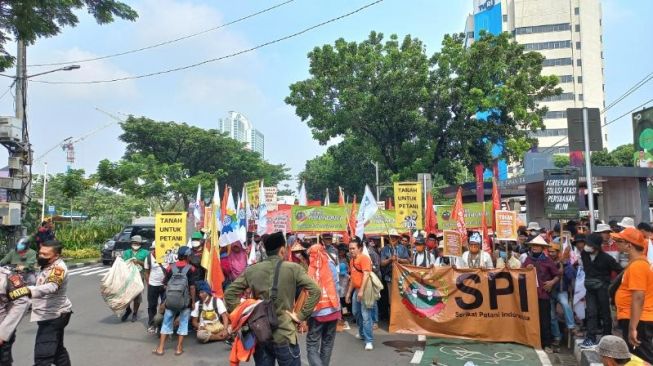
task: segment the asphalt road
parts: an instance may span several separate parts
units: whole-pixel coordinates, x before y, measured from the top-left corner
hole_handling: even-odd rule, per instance
[[[104,303],[99,293],[100,277],[109,269],[99,264],[88,267],[70,270],[68,295],[72,302],[74,313],[65,333],[65,344],[70,354],[73,365],[111,366],[120,365],[191,365],[196,366],[227,365],[230,348],[223,343],[200,344],[195,341],[192,334],[185,341],[185,353],[180,356],[174,356],[174,342],[168,342],[165,355],[161,357],[150,354],[157,344],[158,337],[146,334],[146,303],[141,306],[139,322],[121,323]],[[364,351],[362,342],[354,338],[355,325],[352,330],[338,333],[331,363],[333,365],[351,365],[362,366],[408,365],[415,351],[423,348],[423,343],[417,342],[417,336],[389,334],[383,330],[375,331],[375,349],[371,351]],[[15,366],[24,366],[33,364],[33,348],[37,324],[29,322],[28,314],[19,325],[16,342],[13,347]],[[307,365],[304,338],[299,339],[302,347],[302,365]],[[253,361],[245,364],[253,366]]]

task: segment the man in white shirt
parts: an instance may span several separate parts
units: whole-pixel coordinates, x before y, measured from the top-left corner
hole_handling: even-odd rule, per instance
[[[147,259],[144,264],[145,276],[147,287],[148,311],[148,333],[152,334],[156,334],[156,327],[154,324],[154,318],[157,313],[159,302],[163,303],[165,300],[165,289],[164,285],[165,271],[168,264],[161,264],[156,262],[155,243],[153,240],[151,247],[151,251]]]
[[[429,251],[425,250],[425,239],[421,234],[416,238],[415,245],[415,253],[412,261],[412,265],[422,267],[428,268],[434,266],[435,262],[435,258],[433,254]]]
[[[493,262],[491,256],[487,252],[481,251],[481,243],[482,239],[480,234],[478,232],[474,232],[471,236],[469,240],[469,250],[462,255],[459,268],[478,268],[489,269],[494,268]]]
[[[198,281],[196,285],[198,292],[199,299],[194,305],[191,315],[191,321],[193,328],[197,330],[197,338],[199,342],[204,343],[227,340],[230,335],[229,314],[222,299],[213,296],[210,287],[206,281]]]

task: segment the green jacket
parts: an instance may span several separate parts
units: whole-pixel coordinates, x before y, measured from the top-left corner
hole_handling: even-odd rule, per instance
[[[26,269],[30,271],[34,271],[37,260],[37,253],[32,249],[28,249],[24,256],[22,256],[14,249],[9,252],[5,257],[0,260],[0,265],[13,264],[17,265],[19,264],[23,265]]]
[[[304,321],[312,314],[321,294],[321,290],[300,265],[289,262],[283,262],[279,272],[278,291],[277,299],[275,306],[279,324],[278,328],[273,333],[274,343],[281,344],[288,343],[297,345],[297,335],[296,326],[286,311],[293,311],[296,291],[300,289],[305,289],[309,292],[306,301],[298,315],[299,320]],[[265,260],[249,267],[233,282],[227,288],[224,294],[224,299],[229,312],[233,311],[240,303],[240,298],[246,289],[250,288],[254,297],[258,299],[268,299],[271,291],[276,263],[282,259],[278,256],[271,256]]]

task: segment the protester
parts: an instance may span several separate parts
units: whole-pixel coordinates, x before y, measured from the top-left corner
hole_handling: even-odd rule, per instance
[[[246,252],[243,248],[241,242],[236,242],[231,245],[229,253],[223,261],[225,265],[223,268],[225,277],[230,282],[234,281],[237,278],[244,272],[247,266],[248,256]]]
[[[581,346],[585,348],[595,347],[597,343],[597,336],[600,334],[607,335],[612,334],[612,323],[609,300],[608,287],[610,283],[612,272],[619,273],[622,269],[615,259],[611,256],[602,251],[602,247],[603,239],[601,234],[593,233],[588,236],[581,257],[585,274],[586,303],[587,335]]]
[[[27,237],[25,237],[20,239],[16,245],[15,249],[10,250],[0,261],[0,266],[9,264],[15,266],[15,271],[20,273],[26,283],[30,285],[34,284],[35,280],[35,269],[37,252],[29,247],[29,242]]]
[[[598,224],[595,233],[601,234],[602,240],[602,251],[603,251],[611,256],[619,263],[619,248],[611,237],[610,235],[612,232],[609,225],[605,224]]]
[[[379,304],[379,317],[381,320],[385,319],[389,319],[390,312],[389,289],[391,285],[392,277],[392,268],[394,263],[405,264],[410,264],[410,254],[405,246],[399,243],[400,236],[396,229],[391,229],[389,233],[389,245],[384,246],[381,252],[381,272],[385,283],[384,288],[381,293],[381,298]]]
[[[48,241],[55,240],[55,235],[53,230],[53,226],[51,221],[43,221],[37,230],[34,236],[37,246],[38,250],[42,244]]]
[[[196,332],[197,340],[201,343],[206,343],[216,341],[223,341],[228,339],[230,335],[229,315],[222,299],[213,296],[210,286],[207,282],[202,280],[196,282],[196,290],[198,294],[198,299],[195,303],[191,315],[191,323]]]
[[[306,340],[307,357],[310,366],[329,366],[334,345],[337,325],[341,317],[341,311],[338,290],[339,285],[336,263],[329,255],[323,242],[322,244],[315,244],[308,249],[309,261],[308,275],[322,289],[320,298],[313,312],[307,321],[308,329]]]
[[[257,345],[254,354],[255,365],[273,365],[276,360],[280,366],[301,366],[300,355],[300,349],[297,339],[297,324],[308,319],[320,298],[321,290],[318,286],[299,265],[281,260],[287,255],[283,233],[277,232],[266,237],[263,242],[266,252],[267,259],[251,266],[226,289],[224,296],[228,311],[233,311],[241,302],[241,297],[249,288],[256,299],[269,299],[275,274],[278,268],[278,278],[277,299],[274,303],[279,326],[273,330],[273,342]],[[308,294],[306,299],[298,314],[293,311],[296,290],[306,290]]]
[[[481,244],[482,240],[481,236],[478,232],[474,232],[471,236],[469,240],[469,250],[462,254],[460,264],[460,268],[480,268],[489,269],[494,268],[492,257],[486,252],[481,250]]]
[[[346,244],[341,244],[338,246],[339,260],[339,284],[338,289],[343,316],[351,313],[351,305],[346,304],[345,297],[346,299],[346,293],[349,286],[350,277],[349,272],[349,261],[347,257],[348,248]]]
[[[518,230],[518,244],[515,250],[519,255],[528,252],[528,244],[527,246],[528,238],[528,234],[525,227],[521,230]]]
[[[445,243],[441,242],[438,245],[438,256],[435,261],[434,264],[435,267],[445,267],[455,265],[457,262],[455,257],[444,256],[444,244]]]
[[[615,296],[618,324],[624,339],[628,344],[631,352],[649,363],[653,362],[653,272],[646,257],[647,242],[640,231],[631,227],[626,227],[623,231],[612,235],[623,252],[627,252],[629,256],[629,263],[625,271],[620,285]]]
[[[503,268],[516,269],[521,268],[522,264],[518,258],[519,254],[512,250],[514,249],[513,245],[509,242],[505,242],[500,244],[497,250],[496,268]]]
[[[323,233],[320,237],[320,241],[331,258],[333,262],[337,265],[338,263],[338,249],[336,245],[334,244],[333,239],[334,238],[332,233]]]
[[[551,314],[552,322],[551,326],[553,341],[553,350],[558,352],[562,335],[559,326],[556,309],[559,303],[562,308],[568,336],[576,335],[576,328],[575,324],[574,313],[569,302],[568,292],[576,276],[575,268],[566,261],[563,261],[561,250],[559,242],[560,238],[556,238],[556,242],[554,242],[548,250],[549,255],[556,266],[561,276],[561,280],[557,285],[553,287],[550,293],[551,303]]]
[[[426,250],[425,249],[425,241],[424,237],[420,234],[415,240],[415,253],[412,261],[412,265],[427,268],[435,266],[435,259],[432,253]]]
[[[346,297],[346,301],[353,304],[353,311],[359,330],[356,336],[357,339],[362,339],[365,343],[365,350],[373,350],[373,334],[371,313],[373,309],[366,307],[363,301],[363,290],[367,282],[370,281],[370,273],[372,270],[372,265],[369,256],[363,254],[363,244],[359,238],[355,238],[349,243],[349,248],[351,259],[350,263],[351,273],[351,279]],[[398,240],[398,234],[395,238],[395,246]]]
[[[197,273],[197,278],[203,279],[206,275],[206,271],[201,265],[202,258],[204,247],[204,235],[201,231],[197,231],[192,234],[191,239],[191,251],[188,258],[190,264],[194,266],[198,272]]]
[[[540,336],[542,346],[547,353],[553,352],[551,347],[552,343],[551,326],[551,312],[550,293],[554,287],[558,284],[560,279],[558,269],[553,261],[542,252],[551,246],[538,234],[528,243],[530,247],[530,253],[523,263],[523,267],[528,268],[535,268],[536,272],[538,285],[537,289],[540,324]]]
[[[122,255],[123,260],[128,261],[133,261],[138,267],[144,284],[145,283],[144,270],[144,263],[147,259],[150,253],[146,249],[142,248],[143,241],[140,235],[136,235],[130,238],[131,248],[124,251]],[[140,294],[133,299],[133,309],[128,305],[121,319],[123,322],[127,320],[132,313],[132,322],[137,321],[139,308],[142,301],[142,294]]]
[[[625,341],[617,336],[611,335],[603,336],[597,346],[597,352],[601,358],[602,364],[605,366],[618,366],[622,365],[629,366],[644,366],[649,364],[645,364],[643,360],[638,357],[631,354]]]
[[[621,221],[618,223],[617,224],[621,229],[622,230],[626,228],[635,228],[635,222],[633,218],[629,217],[623,217]]]
[[[145,283],[147,283],[148,315],[148,334],[154,334],[157,332],[157,328],[154,323],[154,318],[159,310],[159,302],[163,303],[165,300],[165,291],[164,282],[166,269],[168,264],[157,263],[156,258],[156,242],[153,241],[151,245],[151,252],[147,258],[144,265],[145,275]]]
[[[291,248],[291,256],[290,258],[292,262],[300,265],[304,270],[308,270],[308,257],[305,249],[303,245],[299,241],[295,241],[295,242]]]
[[[26,285],[19,278],[6,268],[0,267],[0,365],[5,366],[11,366],[13,362],[12,351],[12,346],[16,339],[15,331],[22,318],[29,306],[29,299],[26,297],[20,297],[11,302],[9,296],[10,292]]]
[[[529,222],[525,232],[527,232],[529,236],[529,240],[532,240],[535,236],[539,235],[542,228],[540,226],[538,222]]]
[[[64,331],[69,322],[72,312],[72,305],[66,294],[68,283],[68,269],[62,258],[63,245],[54,239],[41,244],[37,261],[41,269],[36,280],[36,285],[18,288],[9,293],[9,298],[13,300],[27,296],[31,297],[32,308],[31,321],[38,323],[34,351],[34,366],[70,365],[70,358],[64,343]]]
[[[371,260],[372,264],[372,272],[375,273],[378,278],[381,278],[381,270],[380,268],[381,258],[378,252],[377,242],[370,239],[368,247],[368,254]],[[379,315],[379,302],[377,301],[374,306],[372,312],[372,316],[373,328],[374,330],[378,329]]]
[[[621,231],[623,229],[619,226],[619,222],[616,220],[610,220],[608,224],[609,225],[612,232],[617,233]]]
[[[167,286],[164,318],[160,333],[159,346],[153,350],[153,354],[160,356],[164,354],[165,343],[168,336],[173,334],[175,317],[179,317],[179,324],[176,331],[178,338],[175,353],[178,356],[184,353],[183,344],[184,337],[188,335],[188,330],[191,307],[195,302],[196,294],[197,269],[189,263],[188,259],[190,248],[184,246],[179,248],[177,255],[177,262],[171,265],[166,271],[166,275],[164,281],[164,285]],[[186,298],[188,299],[187,304],[176,308],[179,301],[186,302]],[[174,295],[175,308],[172,308],[173,296]]]

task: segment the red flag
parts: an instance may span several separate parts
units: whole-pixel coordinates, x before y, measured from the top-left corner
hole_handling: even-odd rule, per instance
[[[387,210],[394,210],[393,199],[392,197],[388,197],[388,205]]]
[[[483,164],[477,164],[475,167],[476,189],[477,202],[483,202],[484,200],[484,178],[483,180],[484,172],[484,168]]]
[[[482,233],[483,237],[482,250],[490,254],[492,254],[491,240],[489,237],[486,217],[485,202],[482,203],[481,225]]]
[[[467,232],[464,219],[465,211],[463,206],[462,197],[462,187],[459,187],[456,196],[454,204],[452,210],[452,214],[451,219],[456,222],[456,231],[462,236],[463,242],[466,241],[467,236]]]
[[[493,182],[492,180],[493,185],[492,190],[492,225],[493,231],[496,231],[496,211],[501,209],[500,197],[500,193],[499,192],[496,178],[493,177]]]
[[[220,258],[220,247],[216,244],[212,245],[211,252],[210,270],[209,271],[210,275],[209,282],[211,286],[211,289],[214,295],[221,298],[223,297],[223,288],[224,276],[221,265]]]
[[[344,194],[342,187],[339,187],[339,191],[338,204],[339,206],[343,206],[345,205],[345,201]]]
[[[425,209],[425,226],[424,230],[429,234],[436,234],[437,230],[437,221],[435,213],[433,207],[433,198],[431,194],[427,194]]]
[[[356,200],[356,195],[354,195],[352,203],[351,209],[348,220],[348,224],[349,232],[352,237],[355,236],[356,230],[356,223],[357,225],[356,218],[357,213]]]

